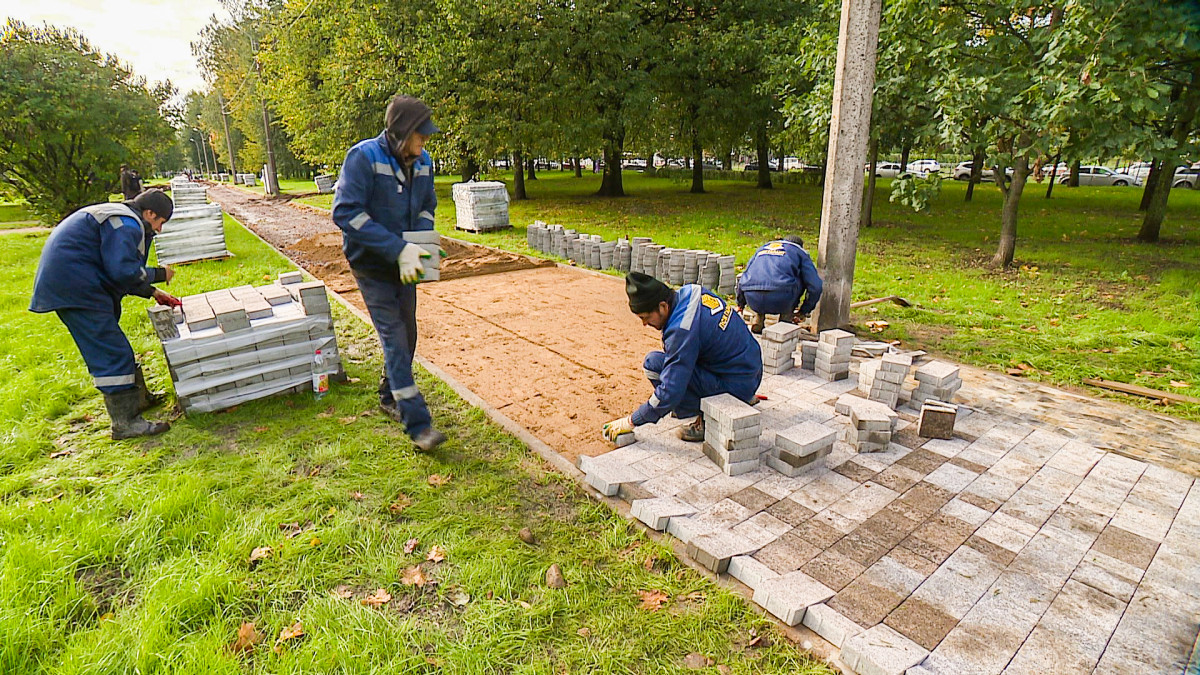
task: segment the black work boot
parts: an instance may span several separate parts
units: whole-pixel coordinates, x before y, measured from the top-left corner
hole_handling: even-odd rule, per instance
[[[136,387],[112,393],[104,393],[105,405],[111,420],[111,435],[114,441],[138,437],[158,435],[168,430],[171,426],[165,422],[151,422],[142,418],[139,409],[141,398],[141,392]]]
[[[447,440],[447,437],[441,432],[431,427],[411,438],[419,451],[426,453],[431,452]]]
[[[680,428],[678,432],[679,438],[686,442],[700,442],[704,441],[705,435],[705,424],[703,414],[697,416],[691,423]]]
[[[135,382],[136,388],[139,392],[139,402],[138,413],[144,412],[165,402],[165,395],[155,392],[150,391],[145,380],[141,364],[135,365]]]

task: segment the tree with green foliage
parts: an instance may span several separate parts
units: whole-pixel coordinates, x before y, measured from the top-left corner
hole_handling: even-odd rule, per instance
[[[0,178],[26,199],[37,214],[52,222],[87,204],[107,201],[117,182],[121,164],[150,169],[156,154],[171,143],[172,130],[161,111],[174,91],[169,83],[150,85],[130,71],[114,57],[100,53],[77,31],[49,26],[34,27],[10,19],[0,30],[0,105],[5,113],[0,119]]]

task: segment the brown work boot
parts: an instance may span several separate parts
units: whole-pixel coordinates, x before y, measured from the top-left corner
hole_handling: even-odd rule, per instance
[[[761,334],[765,326],[765,315],[760,313],[756,313],[755,319],[750,328],[751,332],[757,335]]]
[[[705,422],[702,414],[697,416],[691,423],[680,428],[678,432],[679,438],[686,442],[703,442],[705,435]]]

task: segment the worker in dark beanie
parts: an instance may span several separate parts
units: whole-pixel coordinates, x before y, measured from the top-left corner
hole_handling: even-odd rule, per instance
[[[680,419],[695,418],[692,423],[680,429],[679,435],[684,441],[699,442],[704,440],[704,423],[699,406],[702,398],[728,393],[745,402],[753,403],[762,375],[762,360],[760,347],[734,308],[712,292],[696,284],[685,285],[676,291],[652,276],[633,271],[625,278],[630,310],[646,325],[662,331],[664,351],[651,351],[644,359],[644,370],[655,389],[650,399],[630,415],[604,424],[603,435],[615,443],[620,435],[633,432],[634,427],[656,422],[670,412]]]
[[[166,422],[147,422],[140,414],[161,401],[161,397],[150,393],[130,343],[119,327],[122,298],[127,295],[141,296],[167,306],[179,306],[181,301],[151,284],[169,282],[175,273],[168,267],[146,267],[151,242],[173,213],[173,201],[161,190],[148,190],[123,203],[103,203],[81,208],[59,223],[47,239],[38,266],[29,310],[40,313],[55,311],[72,336],[98,389],[102,392],[110,418],[112,436],[115,440],[159,434],[170,428]]]

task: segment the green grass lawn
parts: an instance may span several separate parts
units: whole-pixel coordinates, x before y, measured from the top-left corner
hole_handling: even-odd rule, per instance
[[[45,234],[0,236],[0,270],[7,282],[0,290],[0,377],[5,384],[0,412],[0,673],[678,673],[685,655],[698,651],[738,673],[830,673],[801,654],[741,598],[706,581],[563,477],[546,473],[524,446],[423,371],[417,378],[450,442],[434,456],[415,455],[398,426],[373,412],[380,353],[370,328],[335,304],[339,340],[352,383],[337,386],[323,400],[299,394],[244,404],[229,412],[180,418],[166,435],[142,442],[111,442],[98,395],[66,331],[53,316],[26,312],[35,265]],[[230,220],[225,231],[235,259],[180,266],[169,290],[180,295],[270,279],[293,266]],[[165,364],[139,298],[125,301],[122,325],[147,367],[151,387],[168,387]],[[242,655],[228,649],[243,622],[254,622],[266,640]],[[551,562],[561,565],[569,585],[560,591],[546,588],[543,575]],[[659,611],[640,609],[640,591],[663,591],[667,600]],[[433,583],[419,587],[403,583],[404,570],[419,565]],[[300,621],[305,635],[271,649],[282,629]],[[360,601],[382,587],[393,597],[384,607],[368,607]],[[531,528],[539,542],[531,547],[516,537],[522,526]],[[272,547],[271,555],[251,566],[250,556],[257,547]],[[423,563],[434,545],[445,549],[445,561]],[[448,478],[440,487],[428,480],[435,475]]]
[[[0,202],[0,230],[40,226],[40,223],[32,213],[27,203],[21,202]]]

